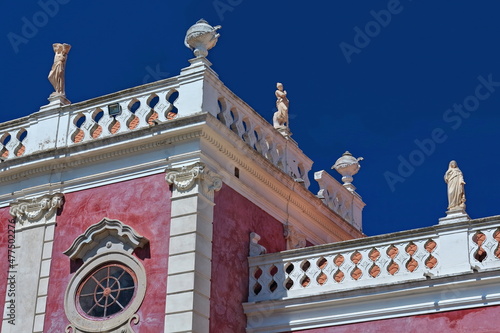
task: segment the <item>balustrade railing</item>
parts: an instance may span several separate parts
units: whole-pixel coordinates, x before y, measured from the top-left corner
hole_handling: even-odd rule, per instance
[[[304,155],[295,142],[282,136],[269,122],[264,119],[239,99],[234,97],[230,92],[220,91],[218,99],[218,109],[216,112],[216,116],[227,128],[231,129],[234,133],[251,147],[257,151],[274,165],[298,181],[303,182],[307,188],[310,183],[308,177],[308,173],[311,169],[312,161]]]
[[[486,223],[462,222],[458,231],[456,225],[442,225],[417,230],[367,238],[253,257],[249,257],[249,302],[304,296],[327,292],[334,292],[366,287],[374,287],[388,284],[403,283],[434,278],[441,276],[472,272],[476,270],[500,269],[500,219],[495,218]]]

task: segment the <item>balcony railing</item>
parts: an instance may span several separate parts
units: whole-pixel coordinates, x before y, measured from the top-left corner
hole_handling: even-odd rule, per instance
[[[5,161],[56,148],[69,147],[145,128],[201,112],[209,112],[235,133],[251,147],[276,166],[298,181],[304,182],[305,186],[309,186],[308,172],[311,170],[312,162],[298,147],[294,141],[283,137],[273,126],[220,82],[205,60],[194,59],[191,66],[182,70],[180,75],[171,78],[78,103],[67,105],[60,108],[43,106],[40,111],[29,116],[0,124],[0,160]]]
[[[366,287],[375,287],[390,284],[404,283],[484,270],[500,269],[500,216],[491,218],[446,224],[420,229],[307,248],[264,255],[249,258],[249,302],[308,296],[323,293],[343,291]]]

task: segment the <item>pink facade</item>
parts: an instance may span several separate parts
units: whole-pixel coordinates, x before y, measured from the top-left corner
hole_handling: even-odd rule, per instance
[[[222,189],[215,193],[215,198],[213,240],[210,327],[210,332],[229,333],[245,332],[246,322],[246,317],[243,311],[242,303],[247,301],[248,293],[248,265],[249,233],[254,232],[262,236],[260,244],[267,248],[268,253],[286,250],[286,244],[283,234],[283,225],[278,221],[228,186],[224,185]]]
[[[7,281],[9,268],[8,255],[8,242],[9,238],[8,233],[8,221],[12,219],[12,217],[9,213],[9,208],[11,207],[8,207],[0,209],[0,245],[0,255],[2,259],[0,263],[0,299],[4,301],[6,297]],[[0,329],[1,331],[3,321],[0,324]]]
[[[477,332],[486,333],[495,333],[499,332],[498,317],[500,314],[500,306],[489,307],[452,311],[426,315],[413,316],[383,320],[347,325],[315,329],[299,331],[306,333],[357,333],[361,332],[366,333],[397,333],[402,332],[409,333],[432,332],[439,332],[444,333],[448,332],[467,333]]]
[[[170,226],[170,199],[171,193],[163,175],[160,174],[67,194],[66,193],[64,207],[60,216],[57,217],[57,225],[55,229],[54,243],[47,301],[47,313],[45,319],[45,332],[55,333],[64,332],[65,327],[69,324],[64,311],[64,295],[69,282],[74,273],[76,266],[63,252],[69,248],[74,240],[91,225],[100,221],[105,217],[119,220],[125,224],[134,228],[136,232],[149,239],[149,243],[144,250],[137,251],[136,255],[140,258],[147,274],[147,292],[143,303],[138,313],[141,320],[137,326],[137,332],[156,333],[163,331],[165,308],[166,283]]]

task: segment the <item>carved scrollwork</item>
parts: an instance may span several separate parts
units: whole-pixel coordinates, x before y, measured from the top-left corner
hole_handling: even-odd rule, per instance
[[[222,186],[222,179],[213,172],[207,169],[203,163],[198,162],[192,165],[179,168],[167,169],[166,178],[167,183],[174,185],[178,191],[186,191],[192,188],[196,182],[196,180],[200,180],[201,189],[204,195],[212,199],[214,191],[220,190]]]
[[[53,195],[46,195],[37,198],[20,200],[16,202],[11,203],[10,213],[21,225],[26,221],[33,223],[38,221],[44,217],[47,218],[51,217],[57,210],[63,206],[64,200],[64,196],[61,192]]]
[[[178,190],[183,191],[187,190],[193,186],[195,182],[195,180],[199,178],[201,173],[203,172],[204,166],[197,163],[196,165],[190,166],[184,166],[180,169],[173,169],[166,174],[166,181],[170,184],[174,184]]]

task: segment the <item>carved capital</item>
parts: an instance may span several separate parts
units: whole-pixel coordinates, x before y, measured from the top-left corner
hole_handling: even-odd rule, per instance
[[[61,192],[53,195],[45,195],[41,197],[30,199],[24,199],[11,203],[10,208],[10,214],[15,217],[17,222],[23,224],[27,221],[31,223],[37,222],[44,218],[48,219],[54,215],[58,209],[62,207],[64,202],[64,196]]]
[[[189,191],[195,184],[197,180],[199,180],[201,189],[204,195],[212,199],[214,191],[220,190],[222,186],[222,179],[212,171],[208,170],[203,163],[198,162],[192,165],[178,168],[167,169],[166,178],[167,183],[174,185],[179,192]]]
[[[301,233],[293,226],[289,224],[285,224],[287,225],[284,225],[284,236],[287,241],[287,250],[294,249],[302,248],[306,247],[306,240],[305,236]]]

